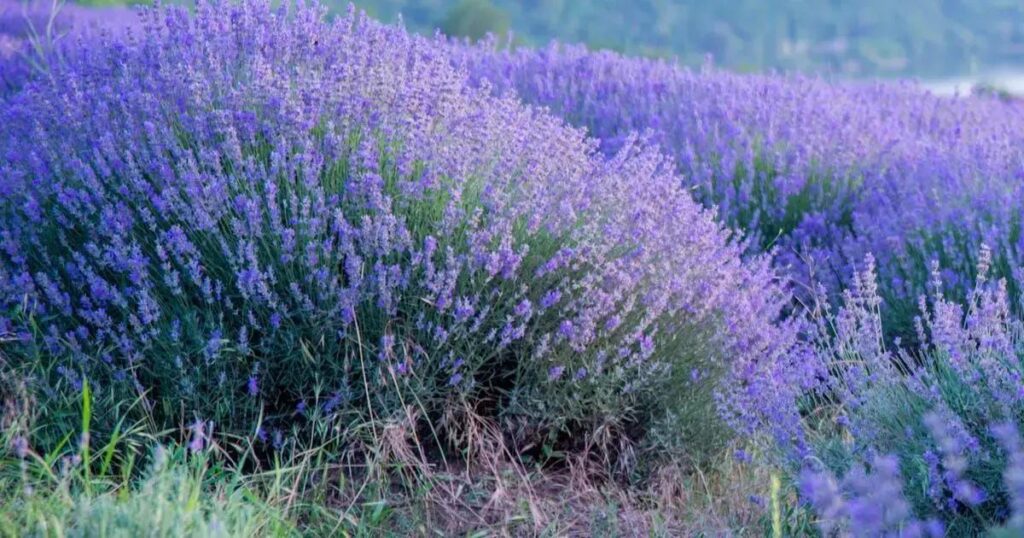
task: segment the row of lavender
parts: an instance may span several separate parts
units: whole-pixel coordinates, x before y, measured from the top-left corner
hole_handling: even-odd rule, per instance
[[[491,44],[468,48],[458,44],[452,50],[478,83],[486,80],[495,93],[513,92],[527,102],[547,107],[602,140],[602,150],[614,154],[632,131],[644,133],[674,160],[687,186],[703,204],[716,207],[725,222],[745,230],[765,248],[775,248],[779,267],[791,267],[801,283],[825,284],[834,296],[851,284],[855,269],[869,252],[876,256],[883,297],[905,329],[929,277],[931,260],[939,259],[945,283],[963,299],[971,288],[981,243],[992,247],[998,275],[1010,278],[1011,290],[1016,292],[1022,258],[1021,214],[1024,171],[1024,106],[996,99],[946,98],[929,94],[910,84],[838,84],[801,76],[739,75],[712,69],[692,71],[664,61],[629,58],[606,52],[592,53],[581,47],[554,45],[545,49],[498,50]]]
[[[1021,468],[1005,463],[1022,459],[1011,432],[1021,414],[1022,330],[1014,313],[1019,243],[1018,150],[1024,119],[1018,105],[990,99],[941,99],[907,86],[841,86],[814,79],[687,71],[671,64],[569,48],[510,51],[418,38],[351,13],[328,24],[318,9],[300,8],[288,14],[255,0],[243,4],[149,11],[120,36],[67,37],[50,52],[19,47],[0,71],[11,83],[0,103],[0,333],[19,337],[8,350],[51,396],[73,393],[83,384],[153,399],[169,423],[185,412],[197,431],[251,432],[273,446],[306,421],[327,417],[349,424],[403,414],[414,400],[429,421],[452,416],[452,403],[486,404],[516,441],[565,443],[604,432],[606,448],[632,443],[652,454],[694,445],[714,411],[743,431],[767,429],[784,449],[826,522],[853,520],[853,528],[906,533],[990,527],[1010,518]],[[790,276],[799,289],[823,286],[829,298],[806,310],[792,308]],[[913,353],[888,342],[893,333],[913,337]],[[546,106],[595,138],[518,99]],[[754,239],[738,243],[715,215]],[[868,489],[869,475],[888,479],[888,488]],[[830,473],[848,474],[840,489]]]

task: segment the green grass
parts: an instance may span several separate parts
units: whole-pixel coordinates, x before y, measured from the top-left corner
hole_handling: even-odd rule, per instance
[[[34,449],[33,417],[26,416],[27,392],[4,386],[4,406],[2,447],[11,449],[0,455],[0,536],[170,537],[201,536],[294,536],[296,526],[288,520],[288,512],[268,502],[281,494],[280,488],[257,487],[257,480],[211,459],[209,453],[190,456],[185,448],[161,445],[157,437],[140,425],[125,427],[123,421],[102,443],[94,446],[92,437],[93,395],[87,382],[81,392],[79,428],[64,435],[53,447],[44,452]],[[37,415],[46,417],[45,409]]]
[[[137,479],[81,476],[88,473],[47,468],[42,461],[17,468],[27,476],[36,472],[32,467],[43,464],[47,477],[42,479],[25,476],[20,479],[6,479],[1,483],[5,491],[4,507],[0,509],[0,535],[14,537],[23,536],[170,537],[203,536],[296,536],[294,524],[282,518],[280,508],[269,505],[237,478],[215,476],[202,459],[188,460],[181,449],[157,449],[149,470]]]

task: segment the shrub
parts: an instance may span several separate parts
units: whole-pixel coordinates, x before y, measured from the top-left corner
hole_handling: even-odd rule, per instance
[[[908,504],[904,496],[898,459],[888,456],[875,457],[869,467],[857,464],[839,484],[831,474],[806,470],[801,474],[800,491],[819,515],[818,526],[824,535],[829,536],[840,530],[863,536],[895,536],[940,538],[945,535],[945,527],[937,520],[922,521],[913,518]]]
[[[198,5],[194,16],[174,7],[145,12],[139,37],[103,36],[96,45],[62,48],[62,60],[5,101],[0,112],[0,312],[0,329],[18,335],[14,361],[42,372],[44,394],[73,394],[87,378],[98,390],[142,395],[159,424],[211,422],[220,430],[274,439],[310,414],[334,416],[344,425],[411,413],[433,421],[457,401],[501,421],[524,444],[569,432],[579,442],[607,445],[642,438],[657,417],[697,408],[703,425],[719,410],[738,428],[770,424],[783,436],[794,432],[793,379],[804,374],[791,352],[796,326],[778,319],[789,299],[763,257],[741,262],[741,246],[682,190],[662,156],[631,141],[606,159],[582,133],[539,111],[469,86],[442,46],[351,13],[328,24],[319,8],[277,9],[257,0],[238,4]]]
[[[1019,440],[1016,432],[1024,415],[1024,394],[1021,390],[1024,325],[1010,312],[1005,281],[989,281],[990,250],[982,246],[976,286],[964,306],[943,297],[941,276],[936,267],[929,299],[921,298],[921,314],[916,323],[924,346],[919,353],[887,349],[883,342],[873,261],[869,259],[854,288],[846,294],[845,306],[832,318],[821,347],[823,360],[831,375],[826,389],[814,400],[815,420],[811,423],[813,456],[800,464],[821,461],[826,469],[804,470],[805,486],[827,523],[855,516],[859,505],[861,515],[890,530],[915,518],[942,522],[951,535],[974,535],[1005,523],[1018,509]],[[886,474],[862,492],[853,485],[844,493],[823,494],[829,485],[828,473],[852,475],[855,483],[862,467],[883,469]],[[907,505],[887,520],[880,512],[905,496]],[[869,499],[883,490],[888,491],[886,499]],[[888,483],[887,489],[878,487],[879,481]]]

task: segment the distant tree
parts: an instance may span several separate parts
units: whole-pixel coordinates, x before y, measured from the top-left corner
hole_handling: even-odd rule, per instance
[[[494,5],[488,0],[463,0],[450,10],[441,25],[442,31],[451,36],[466,37],[476,41],[489,33],[498,35],[507,33],[509,26],[508,17],[504,11]]]
[[[974,85],[971,89],[971,94],[977,96],[983,96],[995,98],[1008,102],[1013,101],[1021,101],[1021,97],[1012,93],[1010,90],[995,84],[985,82],[981,82]]]

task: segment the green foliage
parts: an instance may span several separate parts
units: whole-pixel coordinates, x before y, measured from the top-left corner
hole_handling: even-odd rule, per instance
[[[506,33],[509,25],[507,16],[501,9],[495,6],[488,0],[463,0],[450,10],[441,25],[442,31],[451,36],[467,37],[473,40],[477,40],[489,34],[500,35]]]

